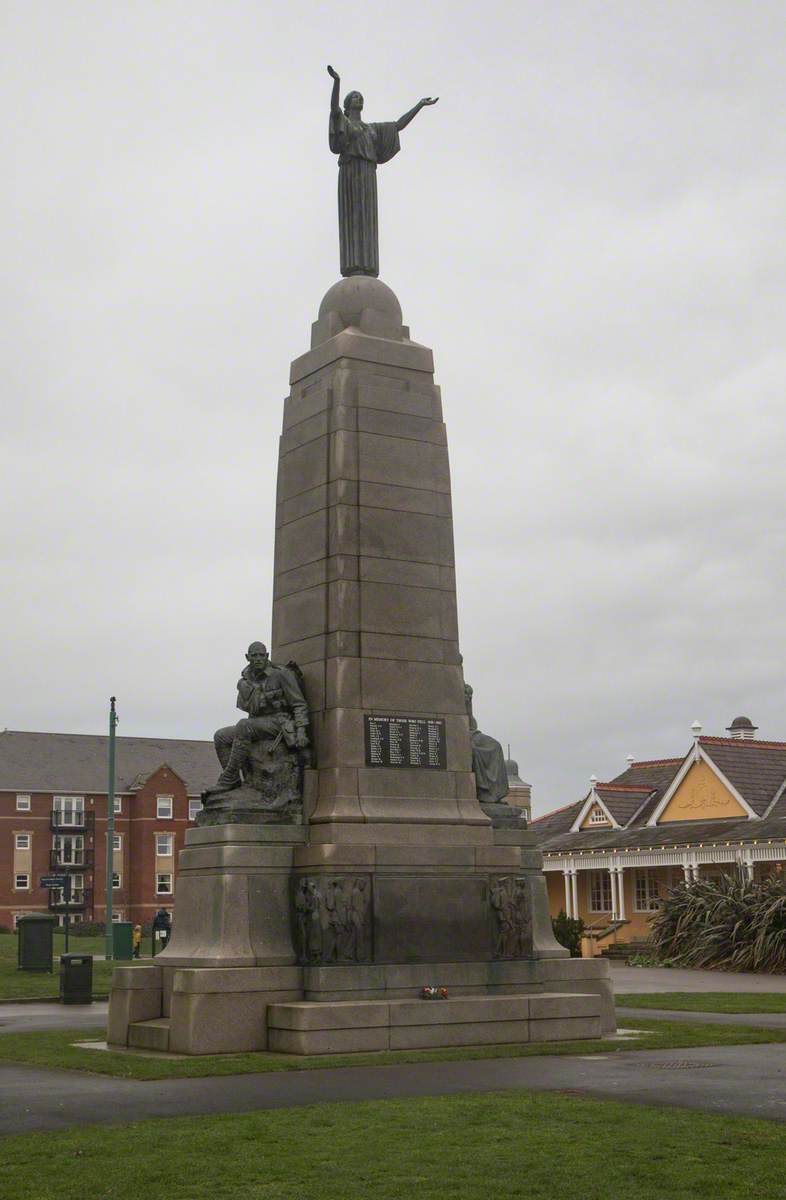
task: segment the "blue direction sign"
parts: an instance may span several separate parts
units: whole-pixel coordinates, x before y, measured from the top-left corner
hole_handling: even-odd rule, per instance
[[[40,887],[53,889],[56,888],[65,888],[69,877],[65,875],[47,875],[40,877]]]

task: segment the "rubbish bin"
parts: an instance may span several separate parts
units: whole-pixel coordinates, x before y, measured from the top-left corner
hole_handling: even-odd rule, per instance
[[[93,955],[70,953],[60,955],[60,1001],[64,1004],[91,1004],[92,1000]]]
[[[51,914],[33,913],[19,918],[17,923],[18,937],[18,969],[32,971],[53,972],[53,931],[58,919]]]
[[[133,960],[133,924],[129,922],[114,922],[112,926],[113,934],[113,960]]]

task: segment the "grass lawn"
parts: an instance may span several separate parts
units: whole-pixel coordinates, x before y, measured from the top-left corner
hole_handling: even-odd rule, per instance
[[[18,936],[14,934],[0,934],[0,999],[45,999],[59,995],[59,957],[64,951],[64,938],[62,933],[54,933],[54,968],[52,974],[17,969]],[[101,961],[93,963],[93,995],[106,997],[109,992],[114,963]],[[69,937],[69,953],[104,954],[106,944],[103,936],[91,937]]]
[[[539,1055],[606,1054],[635,1050],[667,1049],[706,1046],[786,1042],[786,1031],[637,1019],[626,1023],[626,1027],[643,1031],[637,1039],[613,1042],[597,1040],[472,1047],[301,1057],[262,1052],[174,1059],[83,1049],[72,1043],[104,1039],[103,1029],[0,1034],[0,1060],[52,1068],[68,1069],[141,1080],[214,1076],[276,1071],[294,1071],[307,1069],[518,1057]]]
[[[430,1200],[487,1200],[492,1196],[547,1200],[572,1195],[583,1200],[711,1200],[740,1200],[756,1196],[779,1200],[786,1197],[783,1157],[784,1129],[777,1122],[524,1092],[332,1104],[235,1116],[173,1118],[111,1128],[92,1127],[66,1132],[14,1136],[3,1140],[0,1194],[20,1200],[134,1200],[141,1196],[166,1196],[167,1200]]]
[[[618,994],[615,998],[616,1005],[633,1008],[653,1008],[666,1010],[739,1014],[757,1014],[786,1013],[786,993],[737,993],[715,992],[695,993],[669,992],[665,993],[631,994]]]

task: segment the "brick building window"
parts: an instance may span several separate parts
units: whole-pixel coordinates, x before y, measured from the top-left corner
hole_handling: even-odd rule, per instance
[[[69,865],[84,865],[84,835],[55,835],[53,837],[52,848],[58,863],[64,866]]]
[[[122,910],[113,910],[112,917],[112,922],[119,922],[123,920],[123,914]]]
[[[53,799],[53,808],[58,817],[57,824],[62,827],[71,826],[84,827],[84,796],[61,796],[55,795]]]
[[[162,834],[159,833],[155,835],[156,839],[156,855],[160,857],[168,857],[173,855],[173,843],[174,839],[172,834],[166,833]]]
[[[611,893],[611,880],[608,871],[597,870],[590,872],[589,903],[589,911],[596,913],[608,913],[612,912]]]
[[[71,891],[70,902],[73,904],[82,904],[84,897],[84,875],[80,874],[73,874],[71,877]],[[53,904],[64,904],[65,900],[64,889],[50,889],[50,897]]]
[[[122,798],[115,796],[113,803],[113,808],[114,814],[122,814]]]
[[[20,850],[30,850],[30,833],[17,833],[15,836],[15,849]]]
[[[20,873],[15,875],[15,890],[30,890],[30,876],[26,873]]]
[[[650,912],[656,910],[660,907],[660,902],[658,882],[654,875],[647,869],[638,869],[635,873],[634,911],[639,912]]]
[[[121,876],[118,872],[113,872],[112,881],[112,885],[113,889],[120,889],[122,885]]]
[[[162,819],[171,819],[173,816],[173,797],[161,795],[157,797],[157,818]]]
[[[26,795],[18,794],[16,797],[16,810],[19,811],[29,812],[31,809],[31,799],[30,795]]]
[[[161,895],[172,895],[172,873],[157,873],[156,878],[156,894]]]
[[[122,835],[117,834],[113,834],[113,851],[122,851]]]
[[[203,806],[200,798],[190,797],[188,803],[188,817],[189,821],[195,821],[197,814],[201,811]]]

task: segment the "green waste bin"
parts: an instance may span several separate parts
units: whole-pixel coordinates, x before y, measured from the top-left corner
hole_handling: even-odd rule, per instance
[[[33,913],[19,918],[17,923],[18,939],[18,969],[32,971],[53,972],[53,932],[58,918],[49,914]]]
[[[64,1004],[92,1004],[93,955],[69,953],[60,956],[60,1001]]]
[[[133,960],[133,924],[129,922],[114,922],[112,926],[113,934],[113,960]]]

